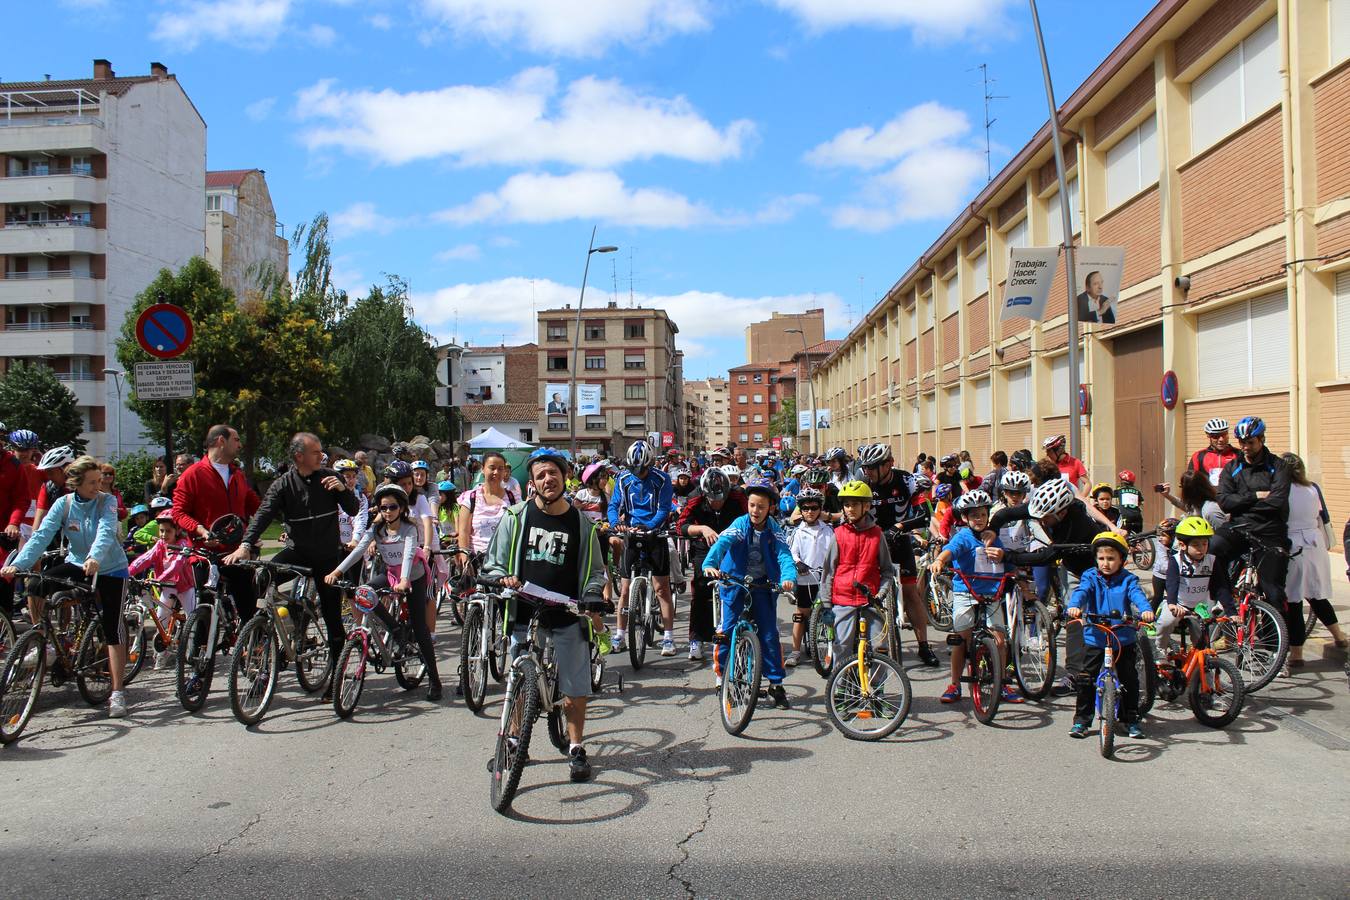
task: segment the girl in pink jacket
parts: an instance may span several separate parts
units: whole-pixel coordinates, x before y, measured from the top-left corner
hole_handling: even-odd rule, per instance
[[[156,615],[164,629],[168,629],[175,599],[186,617],[195,610],[195,578],[188,556],[169,552],[170,548],[191,548],[191,542],[183,531],[173,522],[171,510],[166,508],[156,518],[159,528],[159,538],[149,550],[139,556],[128,565],[129,574],[139,576],[148,569],[156,580],[170,583],[169,587],[163,588],[156,610]],[[156,659],[156,669],[161,669],[173,659],[174,648],[166,648]]]

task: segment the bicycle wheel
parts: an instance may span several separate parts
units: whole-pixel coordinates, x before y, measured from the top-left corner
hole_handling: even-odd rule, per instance
[[[1155,559],[1154,545],[1152,539],[1145,539],[1134,544],[1130,549],[1131,558],[1136,568],[1142,571],[1147,571],[1152,569]]]
[[[363,689],[367,660],[367,644],[360,634],[356,633],[347,639],[340,654],[334,674],[335,681],[332,699],[334,710],[338,717],[345,719],[352,716],[358,703]]]
[[[1220,728],[1227,726],[1240,714],[1244,702],[1246,691],[1240,671],[1231,661],[1215,655],[1206,655],[1204,672],[1208,690],[1201,686],[1200,671],[1193,673],[1188,686],[1189,701],[1196,720],[1209,727]]]
[[[590,675],[592,692],[597,693],[602,689],[606,663],[606,655],[600,651],[598,641],[592,640],[590,648]]]
[[[509,642],[503,632],[503,611],[501,601],[494,597],[489,597],[489,607],[491,614],[490,642],[486,649],[490,675],[499,684],[505,679],[508,669],[507,657],[509,650]]]
[[[1158,672],[1152,640],[1141,631],[1137,640],[1136,665],[1139,688],[1139,696],[1137,714],[1141,718],[1152,710],[1158,691]]]
[[[332,659],[329,652],[327,629],[321,615],[316,615],[306,606],[302,606],[296,622],[295,641],[296,659],[295,664],[296,674],[302,688],[309,693],[317,692],[326,686],[332,671]]]
[[[81,697],[91,706],[100,706],[108,701],[112,688],[108,645],[105,639],[101,619],[95,618],[86,624],[75,658],[75,680]]]
[[[4,615],[0,614],[0,665],[4,660],[18,639],[12,623],[9,617]]]
[[[875,741],[893,734],[907,717],[912,701],[911,685],[903,669],[888,657],[869,653],[867,657],[868,691],[862,691],[860,662],[856,658],[832,673],[826,687],[827,711],[831,722],[847,738],[865,741]]]
[[[724,728],[730,735],[737,735],[747,727],[753,715],[757,704],[762,672],[762,657],[757,635],[752,629],[740,628],[733,630],[727,668],[723,675],[720,701],[720,713]]]
[[[394,665],[395,678],[400,686],[405,690],[413,690],[420,684],[426,672],[426,665],[416,644],[410,633],[405,633],[404,637],[407,653],[403,658],[395,660]],[[407,632],[411,632],[411,626],[406,626]],[[421,611],[413,611],[413,615]]]
[[[901,634],[900,629],[900,612],[898,599],[894,590],[889,590],[886,595],[884,603],[885,626],[887,637],[886,655],[894,662],[897,667],[903,667]]]
[[[539,712],[538,677],[534,660],[527,655],[515,663],[515,674],[508,688],[503,715],[490,772],[490,800],[493,809],[501,814],[509,808],[519,785],[520,778],[527,761],[532,728]]]
[[[1246,693],[1252,693],[1266,686],[1278,675],[1286,660],[1289,644],[1287,626],[1282,615],[1267,600],[1251,598],[1240,628],[1228,634],[1234,663],[1242,676]]]
[[[992,637],[986,636],[973,646],[969,667],[971,682],[971,695],[977,720],[984,724],[991,724],[996,714],[1001,701],[1002,689],[1003,666],[998,663],[999,657],[997,645]]]
[[[645,599],[642,588],[646,578],[636,577],[630,581],[628,604],[628,623],[629,627],[628,644],[630,663],[634,670],[640,670],[644,664],[647,648],[645,633],[647,622]]]
[[[146,610],[139,608],[129,608],[124,617],[124,624],[126,655],[126,663],[123,683],[130,684],[140,672],[144,665],[146,657],[150,648],[145,627]]]
[[[1305,638],[1311,636],[1319,621],[1315,612],[1310,603],[1307,605],[1305,623]]]
[[[176,692],[180,703],[188,712],[197,712],[203,707],[210,688],[214,670],[215,654],[209,644],[212,610],[211,606],[199,606],[192,613],[181,631],[176,658]]]
[[[468,708],[476,713],[483,709],[488,675],[488,657],[483,638],[483,611],[481,606],[476,605],[470,607],[464,620],[460,652],[461,693]]]
[[[232,710],[237,720],[248,727],[262,720],[273,698],[279,673],[279,647],[268,616],[262,613],[251,619],[241,630],[231,656],[228,687]]]
[[[810,642],[813,666],[820,677],[829,679],[833,665],[833,628],[822,621],[823,604],[818,603],[813,606],[808,626],[808,638]]]
[[[549,713],[547,717],[547,724],[550,741],[561,754],[568,755],[570,744],[566,729],[565,721],[561,702],[558,702]]]
[[[952,586],[950,576],[944,574],[936,579],[932,578],[931,573],[925,572],[922,577],[921,589],[924,597],[929,625],[941,632],[950,633],[952,626],[952,602],[951,598]]]
[[[1010,638],[1015,677],[1024,696],[1032,700],[1043,700],[1053,687],[1057,664],[1057,637],[1048,611],[1042,603],[1035,602],[1024,608],[1022,614],[1014,625]]]
[[[45,657],[46,642],[42,633],[34,627],[17,639],[6,656],[0,676],[0,744],[8,744],[18,739],[26,727],[37,705],[46,668]]]
[[[1108,676],[1103,678],[1098,687],[1097,698],[1100,724],[1099,739],[1100,754],[1105,758],[1109,758],[1113,755],[1117,720],[1116,716],[1117,690],[1115,679]]]

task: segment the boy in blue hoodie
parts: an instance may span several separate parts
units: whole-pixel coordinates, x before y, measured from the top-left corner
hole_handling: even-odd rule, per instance
[[[704,561],[704,575],[710,579],[726,574],[736,577],[748,576],[757,582],[780,585],[784,592],[794,592],[796,567],[788,544],[780,526],[770,516],[779,503],[778,492],[767,479],[756,479],[745,485],[748,514],[736,519],[719,537],[710,549]],[[782,683],[784,676],[774,588],[765,587],[750,590],[752,611],[763,653],[765,674],[770,682],[770,695],[776,708],[788,710],[789,704]],[[719,591],[722,608],[721,621],[725,630],[740,617],[745,599],[745,590],[723,586]],[[726,666],[729,650],[724,631],[716,636],[718,685]]]
[[[1092,542],[1097,567],[1085,571],[1071,598],[1067,616],[1073,618],[1089,614],[1121,619],[1130,612],[1145,623],[1153,621],[1154,614],[1136,576],[1123,568],[1129,548],[1124,538],[1113,532],[1101,532]],[[1095,715],[1096,680],[1104,661],[1104,650],[1111,637],[1101,628],[1086,626],[1084,630],[1085,661],[1077,686],[1077,701],[1071,737],[1085,738]],[[1139,690],[1136,662],[1136,629],[1120,626],[1113,631],[1120,648],[1115,657],[1117,676],[1121,685],[1120,720],[1130,738],[1141,738],[1145,736],[1137,723]]]

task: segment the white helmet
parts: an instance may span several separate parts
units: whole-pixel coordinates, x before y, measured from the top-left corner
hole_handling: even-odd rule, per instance
[[[1069,507],[1076,497],[1071,486],[1061,478],[1057,478],[1040,485],[1033,491],[1028,506],[1028,512],[1031,517],[1037,518],[1061,512]]]
[[[959,497],[954,505],[956,510],[963,513],[976,508],[990,508],[993,504],[992,498],[983,490],[976,489],[966,493]]]
[[[634,471],[641,471],[651,467],[653,460],[652,450],[646,441],[638,441],[630,446],[626,454],[626,458],[629,468]]]
[[[1226,435],[1229,431],[1229,424],[1227,420],[1223,418],[1217,417],[1208,420],[1205,424],[1203,430],[1208,435]]]
[[[38,464],[39,469],[55,469],[67,466],[75,460],[76,455],[71,447],[63,445],[46,451]]]
[[[722,472],[729,478],[734,477],[739,478],[741,475],[741,468],[733,463],[729,463],[720,467]]]
[[[1017,471],[1010,471],[1005,473],[999,484],[1000,491],[1009,491],[1026,493],[1030,490],[1031,486],[1030,478],[1025,472]]]
[[[860,465],[865,467],[878,466],[893,459],[891,449],[888,444],[878,443],[861,446],[858,450],[857,459]]]

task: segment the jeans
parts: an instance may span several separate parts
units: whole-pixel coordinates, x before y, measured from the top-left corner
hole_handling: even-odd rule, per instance
[[[784,677],[780,639],[775,603],[776,593],[762,589],[750,591],[752,616],[755,623],[763,655],[763,672],[771,684],[780,684]],[[744,607],[746,592],[742,589],[725,587],[720,589],[723,629],[729,636]],[[728,643],[717,647],[718,671],[725,674],[730,647]]]

